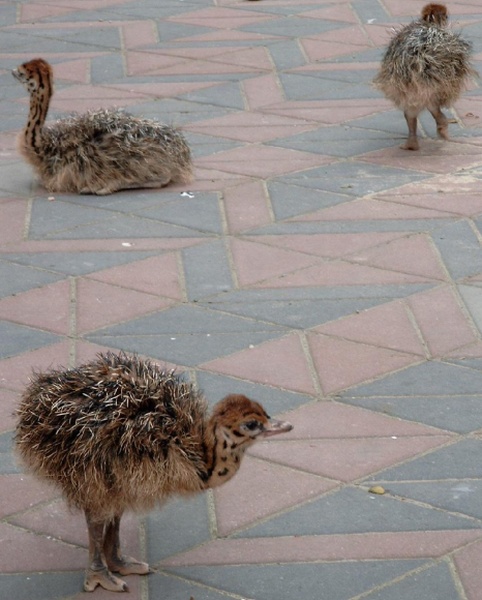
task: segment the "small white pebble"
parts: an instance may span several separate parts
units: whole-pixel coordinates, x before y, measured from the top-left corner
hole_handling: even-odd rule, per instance
[[[54,201],[55,199],[55,197],[53,196],[49,196],[48,199],[48,201]]]
[[[249,346],[250,349],[253,349],[254,347],[253,343],[252,345],[251,343]]]
[[[132,245],[132,244],[128,242],[124,242],[123,241],[122,246],[127,247],[131,247]]]

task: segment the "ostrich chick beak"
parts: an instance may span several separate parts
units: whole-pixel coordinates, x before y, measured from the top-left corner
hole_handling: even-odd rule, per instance
[[[269,437],[283,433],[289,432],[293,429],[293,425],[291,423],[284,421],[271,419],[260,436],[264,438]]]

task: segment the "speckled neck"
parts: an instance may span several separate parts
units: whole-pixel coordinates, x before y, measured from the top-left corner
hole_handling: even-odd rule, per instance
[[[251,440],[244,437],[240,438],[235,436],[233,432],[229,429],[212,423],[208,431],[209,439],[208,443],[207,460],[208,477],[206,483],[206,488],[212,488],[223,484],[233,477],[237,472],[240,466],[245,450],[249,447]]]
[[[52,87],[50,78],[47,74],[39,73],[39,84],[37,90],[31,93],[30,98],[30,105],[29,118],[24,133],[25,141],[26,145],[32,148],[38,153],[42,147],[41,136],[42,130],[47,116],[52,92]]]

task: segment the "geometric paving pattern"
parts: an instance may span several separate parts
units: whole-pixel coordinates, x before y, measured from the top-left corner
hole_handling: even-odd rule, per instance
[[[246,393],[295,424],[292,433],[252,448],[238,476],[225,486],[188,501],[174,501],[146,516],[125,518],[123,537],[129,552],[149,560],[156,571],[147,578],[128,577],[129,598],[219,600],[226,598],[333,600],[433,598],[439,600],[479,600],[482,583],[482,268],[482,96],[476,79],[449,113],[451,142],[438,141],[430,115],[420,115],[421,151],[412,154],[398,149],[407,132],[404,118],[370,85],[392,27],[416,17],[422,4],[412,1],[263,0],[259,2],[196,0],[94,0],[75,2],[0,2],[2,111],[0,126],[0,530],[0,596],[33,600],[79,599],[87,553],[83,516],[69,513],[56,491],[24,474],[12,454],[13,410],[32,369],[79,364],[105,349],[132,351],[187,372],[213,403],[229,392]],[[159,190],[131,190],[104,197],[47,194],[15,151],[15,136],[26,120],[28,103],[24,90],[12,77],[9,70],[36,55],[51,61],[57,79],[50,118],[101,106],[121,106],[136,114],[182,126],[194,153],[195,182]],[[455,27],[474,43],[474,66],[482,70],[482,8],[456,0],[449,5]],[[384,496],[368,492],[373,484],[385,487]],[[112,597],[98,588],[93,597]]]

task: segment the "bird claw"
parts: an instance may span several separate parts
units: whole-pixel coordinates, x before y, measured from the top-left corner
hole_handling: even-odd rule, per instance
[[[115,576],[106,568],[105,569],[99,570],[88,569],[85,576],[83,588],[87,592],[92,592],[99,586],[109,591],[118,592],[128,592],[129,589],[126,583],[121,579]]]
[[[129,557],[122,557],[122,558],[109,561],[108,559],[108,568],[113,572],[118,573],[122,575],[129,575],[133,574],[140,575],[144,575],[152,572],[148,564],[144,562],[138,561],[136,559]]]

